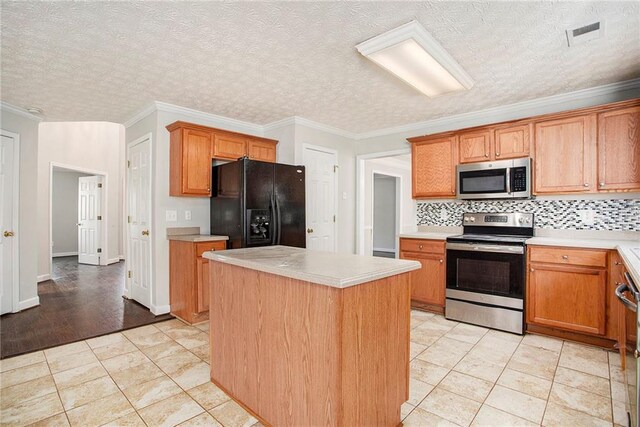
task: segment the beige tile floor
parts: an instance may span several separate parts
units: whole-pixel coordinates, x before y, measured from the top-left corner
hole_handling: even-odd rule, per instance
[[[626,424],[623,378],[617,354],[560,340],[530,335],[522,337],[446,320],[441,316],[414,311],[412,315],[410,399],[401,407],[405,426],[462,425],[512,426],[521,425],[570,426]],[[208,323],[193,327],[174,320],[54,348],[0,361],[0,421],[1,425],[84,426],[112,425],[117,426],[255,426],[257,421],[209,381]]]

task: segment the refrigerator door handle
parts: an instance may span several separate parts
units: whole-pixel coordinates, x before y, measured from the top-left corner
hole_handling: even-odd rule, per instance
[[[281,241],[281,215],[280,208],[277,191],[275,193],[275,199],[276,221],[275,219],[276,227],[276,245],[279,245]]]
[[[271,245],[275,245],[276,243],[277,229],[277,222],[275,204],[275,198],[273,194],[270,194],[270,204],[269,208],[271,217],[270,225],[271,233]]]

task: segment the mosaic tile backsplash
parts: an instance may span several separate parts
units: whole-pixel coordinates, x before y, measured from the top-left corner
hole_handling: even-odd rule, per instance
[[[592,200],[543,200],[534,199],[526,200],[459,201],[443,202],[418,202],[417,207],[417,225],[436,226],[462,226],[462,214],[468,212],[517,212],[534,213],[535,228],[541,228],[585,230],[628,231],[640,231],[640,199]],[[580,218],[583,210],[593,210],[595,214],[593,224],[586,223]]]

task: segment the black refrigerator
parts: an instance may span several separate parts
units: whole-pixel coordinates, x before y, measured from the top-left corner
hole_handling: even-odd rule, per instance
[[[306,246],[305,221],[305,166],[297,166],[251,160],[246,157],[233,162],[212,167],[212,193],[210,205],[211,234],[229,236],[228,249],[275,245],[291,246],[304,248]]]

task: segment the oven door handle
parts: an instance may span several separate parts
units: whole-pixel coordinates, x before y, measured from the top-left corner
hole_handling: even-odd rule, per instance
[[[637,305],[624,296],[624,292],[628,291],[633,293],[632,289],[627,284],[623,283],[617,286],[615,290],[616,297],[621,301],[624,306],[634,312],[637,312]]]
[[[524,254],[524,247],[520,246],[491,245],[477,244],[452,243],[446,243],[446,250],[457,250],[477,252],[505,253],[512,254]]]

